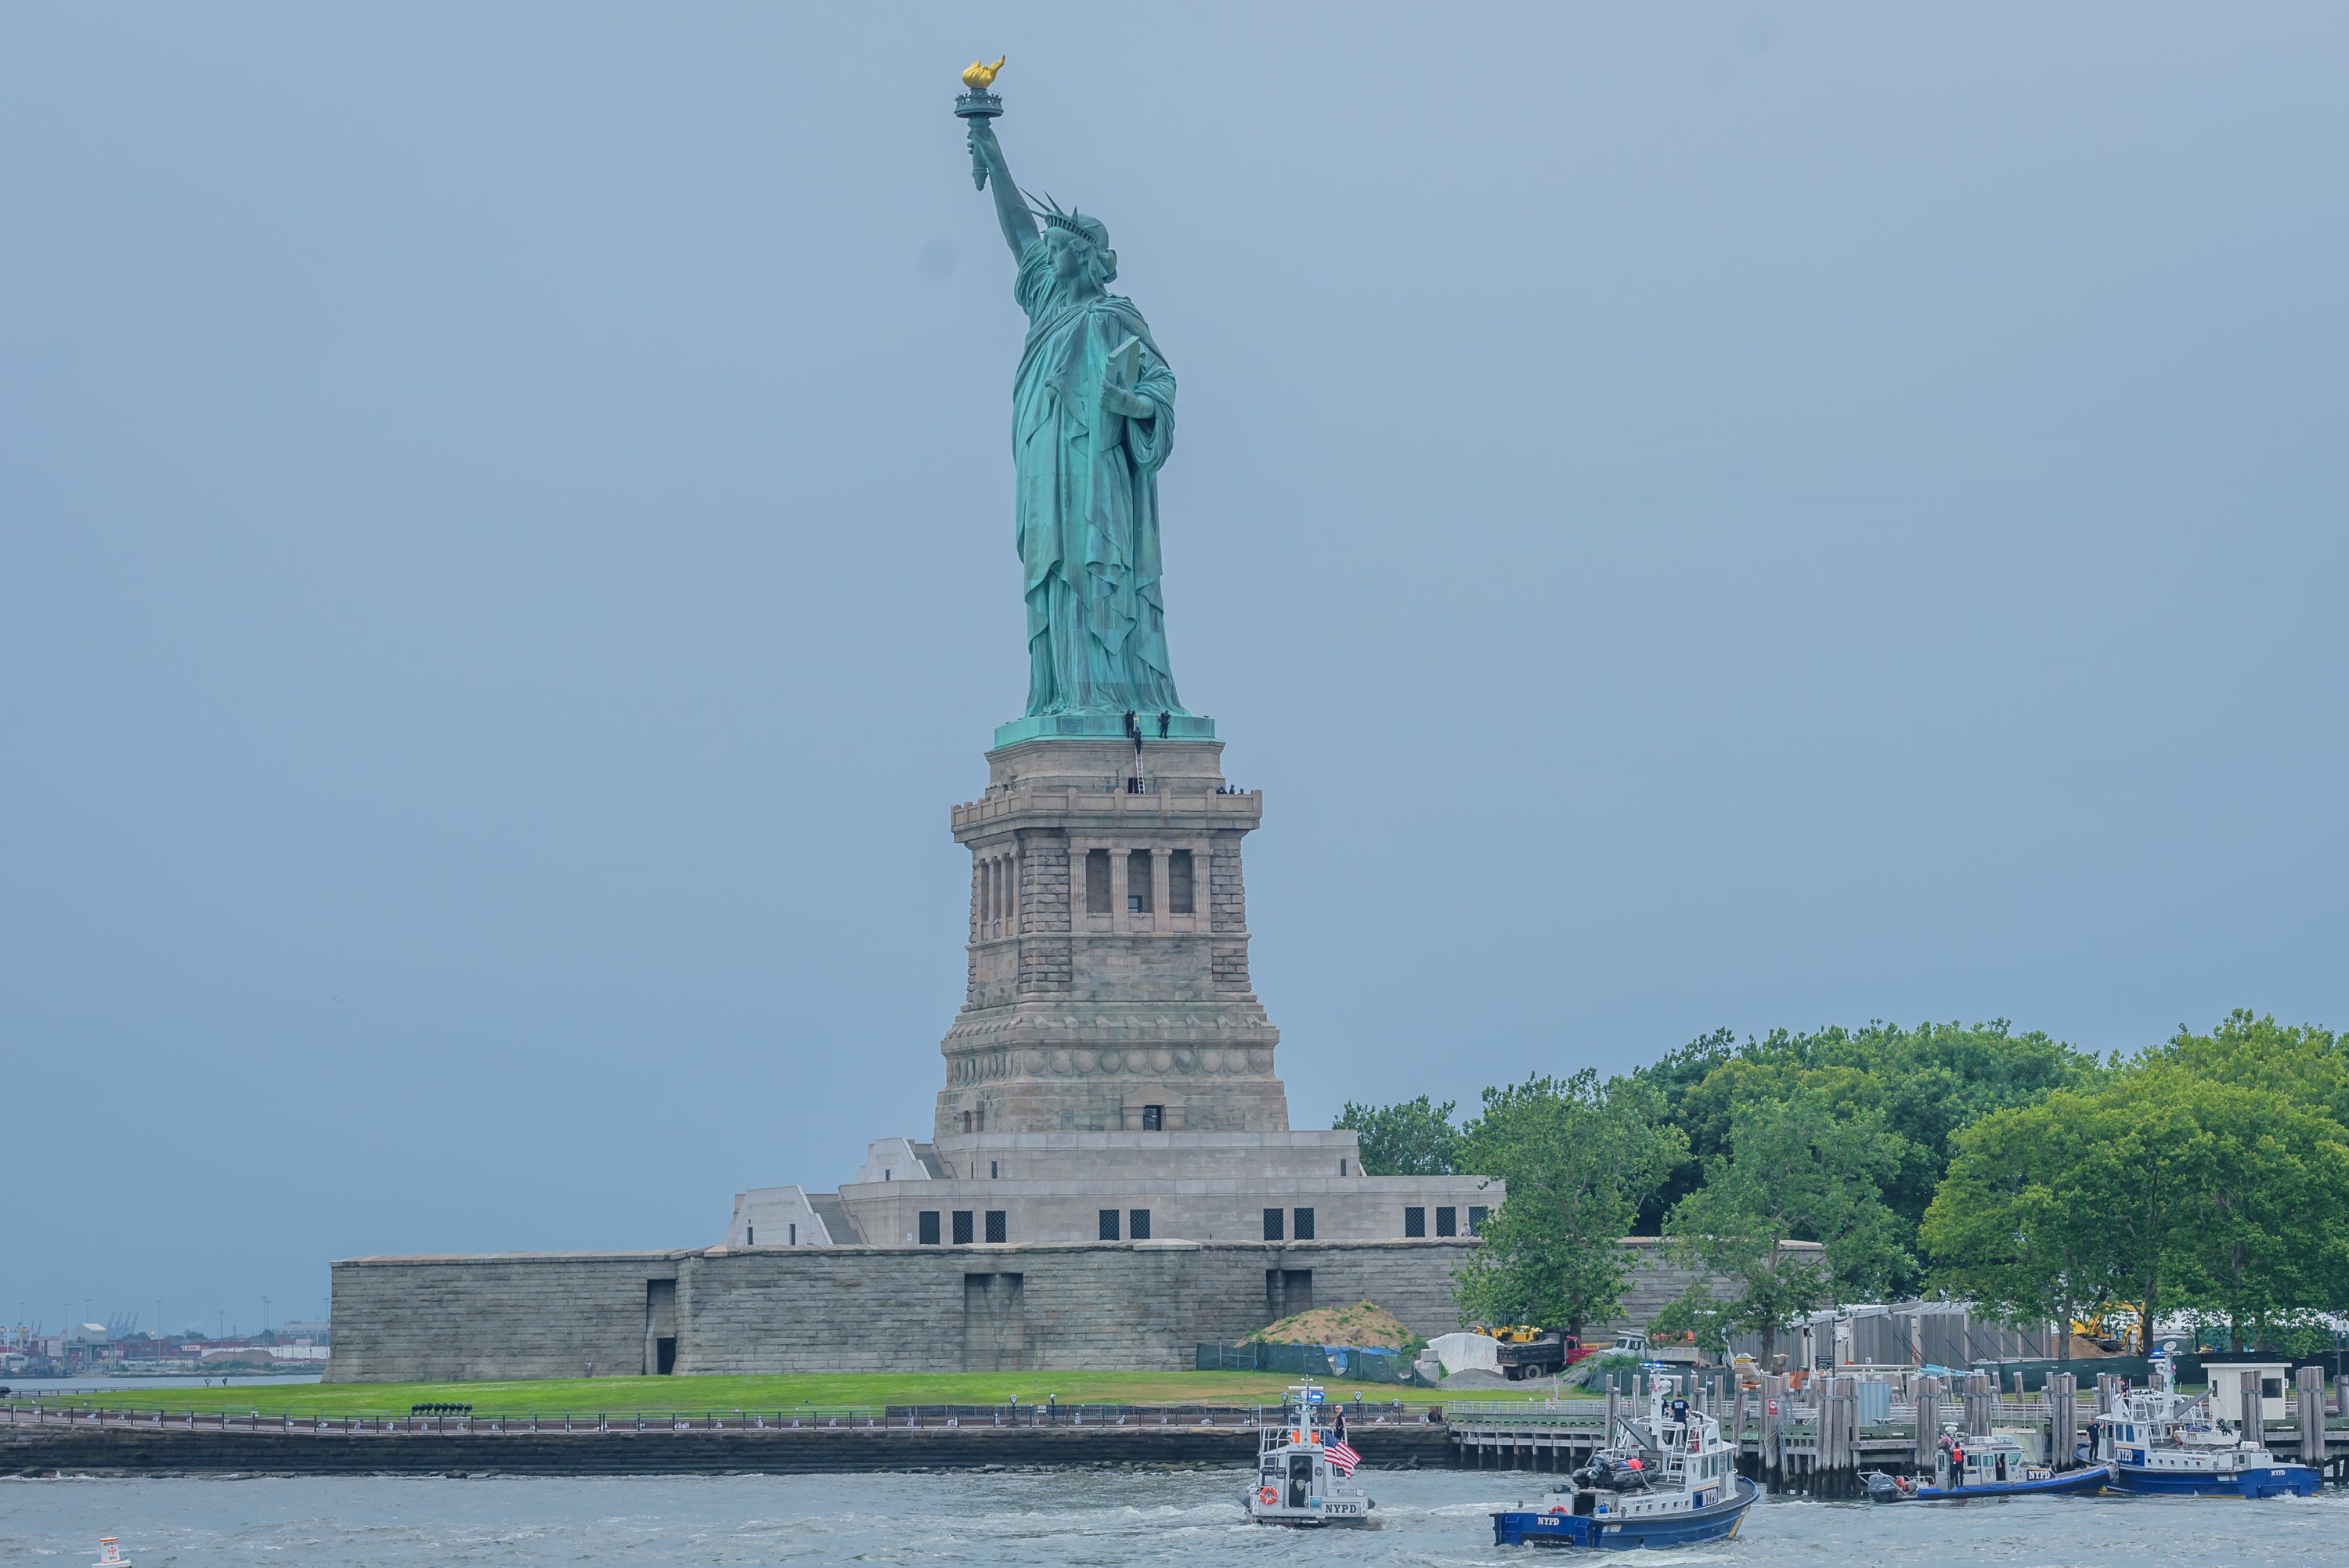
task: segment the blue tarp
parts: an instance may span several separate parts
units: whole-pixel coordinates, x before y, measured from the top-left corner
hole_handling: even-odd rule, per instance
[[[1195,1365],[1198,1370],[1243,1370],[1280,1372],[1301,1377],[1342,1377],[1374,1383],[1424,1386],[1407,1353],[1381,1347],[1247,1343],[1226,1345],[1198,1343]]]

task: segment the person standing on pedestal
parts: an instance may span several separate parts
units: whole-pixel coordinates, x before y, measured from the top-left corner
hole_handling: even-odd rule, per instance
[[[1028,614],[1030,681],[1027,715],[1185,713],[1175,695],[1164,634],[1156,475],[1172,449],[1175,380],[1132,301],[1105,292],[1116,276],[1116,256],[1100,220],[1049,201],[1035,208],[1013,180],[990,122],[970,122],[970,143],[989,178],[1002,232],[1019,264],[1014,294],[1030,324],[1015,384],[1016,523]]]

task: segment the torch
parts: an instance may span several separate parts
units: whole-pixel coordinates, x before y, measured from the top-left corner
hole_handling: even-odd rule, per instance
[[[975,61],[960,74],[967,91],[957,96],[954,113],[967,122],[990,120],[1004,112],[1000,97],[988,90],[1008,57],[1000,57],[992,66]],[[972,158],[972,172],[975,187],[984,191],[988,176],[986,162],[972,135],[968,138]]]

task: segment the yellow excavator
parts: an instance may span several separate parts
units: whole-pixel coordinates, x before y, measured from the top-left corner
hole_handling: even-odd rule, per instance
[[[2096,1343],[2100,1348],[2117,1354],[2144,1354],[2143,1314],[2137,1304],[2117,1303],[2070,1323],[2071,1333]]]

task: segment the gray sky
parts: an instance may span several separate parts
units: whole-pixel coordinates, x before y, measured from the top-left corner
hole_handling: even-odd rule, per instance
[[[339,1254],[713,1243],[741,1187],[843,1179],[872,1136],[925,1132],[960,987],[968,861],[947,830],[1026,682],[1008,493],[1012,273],[949,111],[961,64],[1008,51],[1001,136],[1022,182],[1101,214],[1182,389],[1164,496],[1170,642],[1186,704],[1218,719],[1231,778],[1267,791],[1249,864],[1256,965],[1299,1125],[1324,1125],[1344,1098],[1456,1095],[1535,1069],[1630,1067],[1709,1028],[2006,1017],[2095,1048],[2132,1048],[2240,1006],[2349,1026],[2344,947],[2344,98],[2349,14],[2337,5],[1263,7],[608,7],[12,6],[0,27],[0,1089],[9,1152],[0,1315],[135,1308],[178,1325],[316,1312]]]

